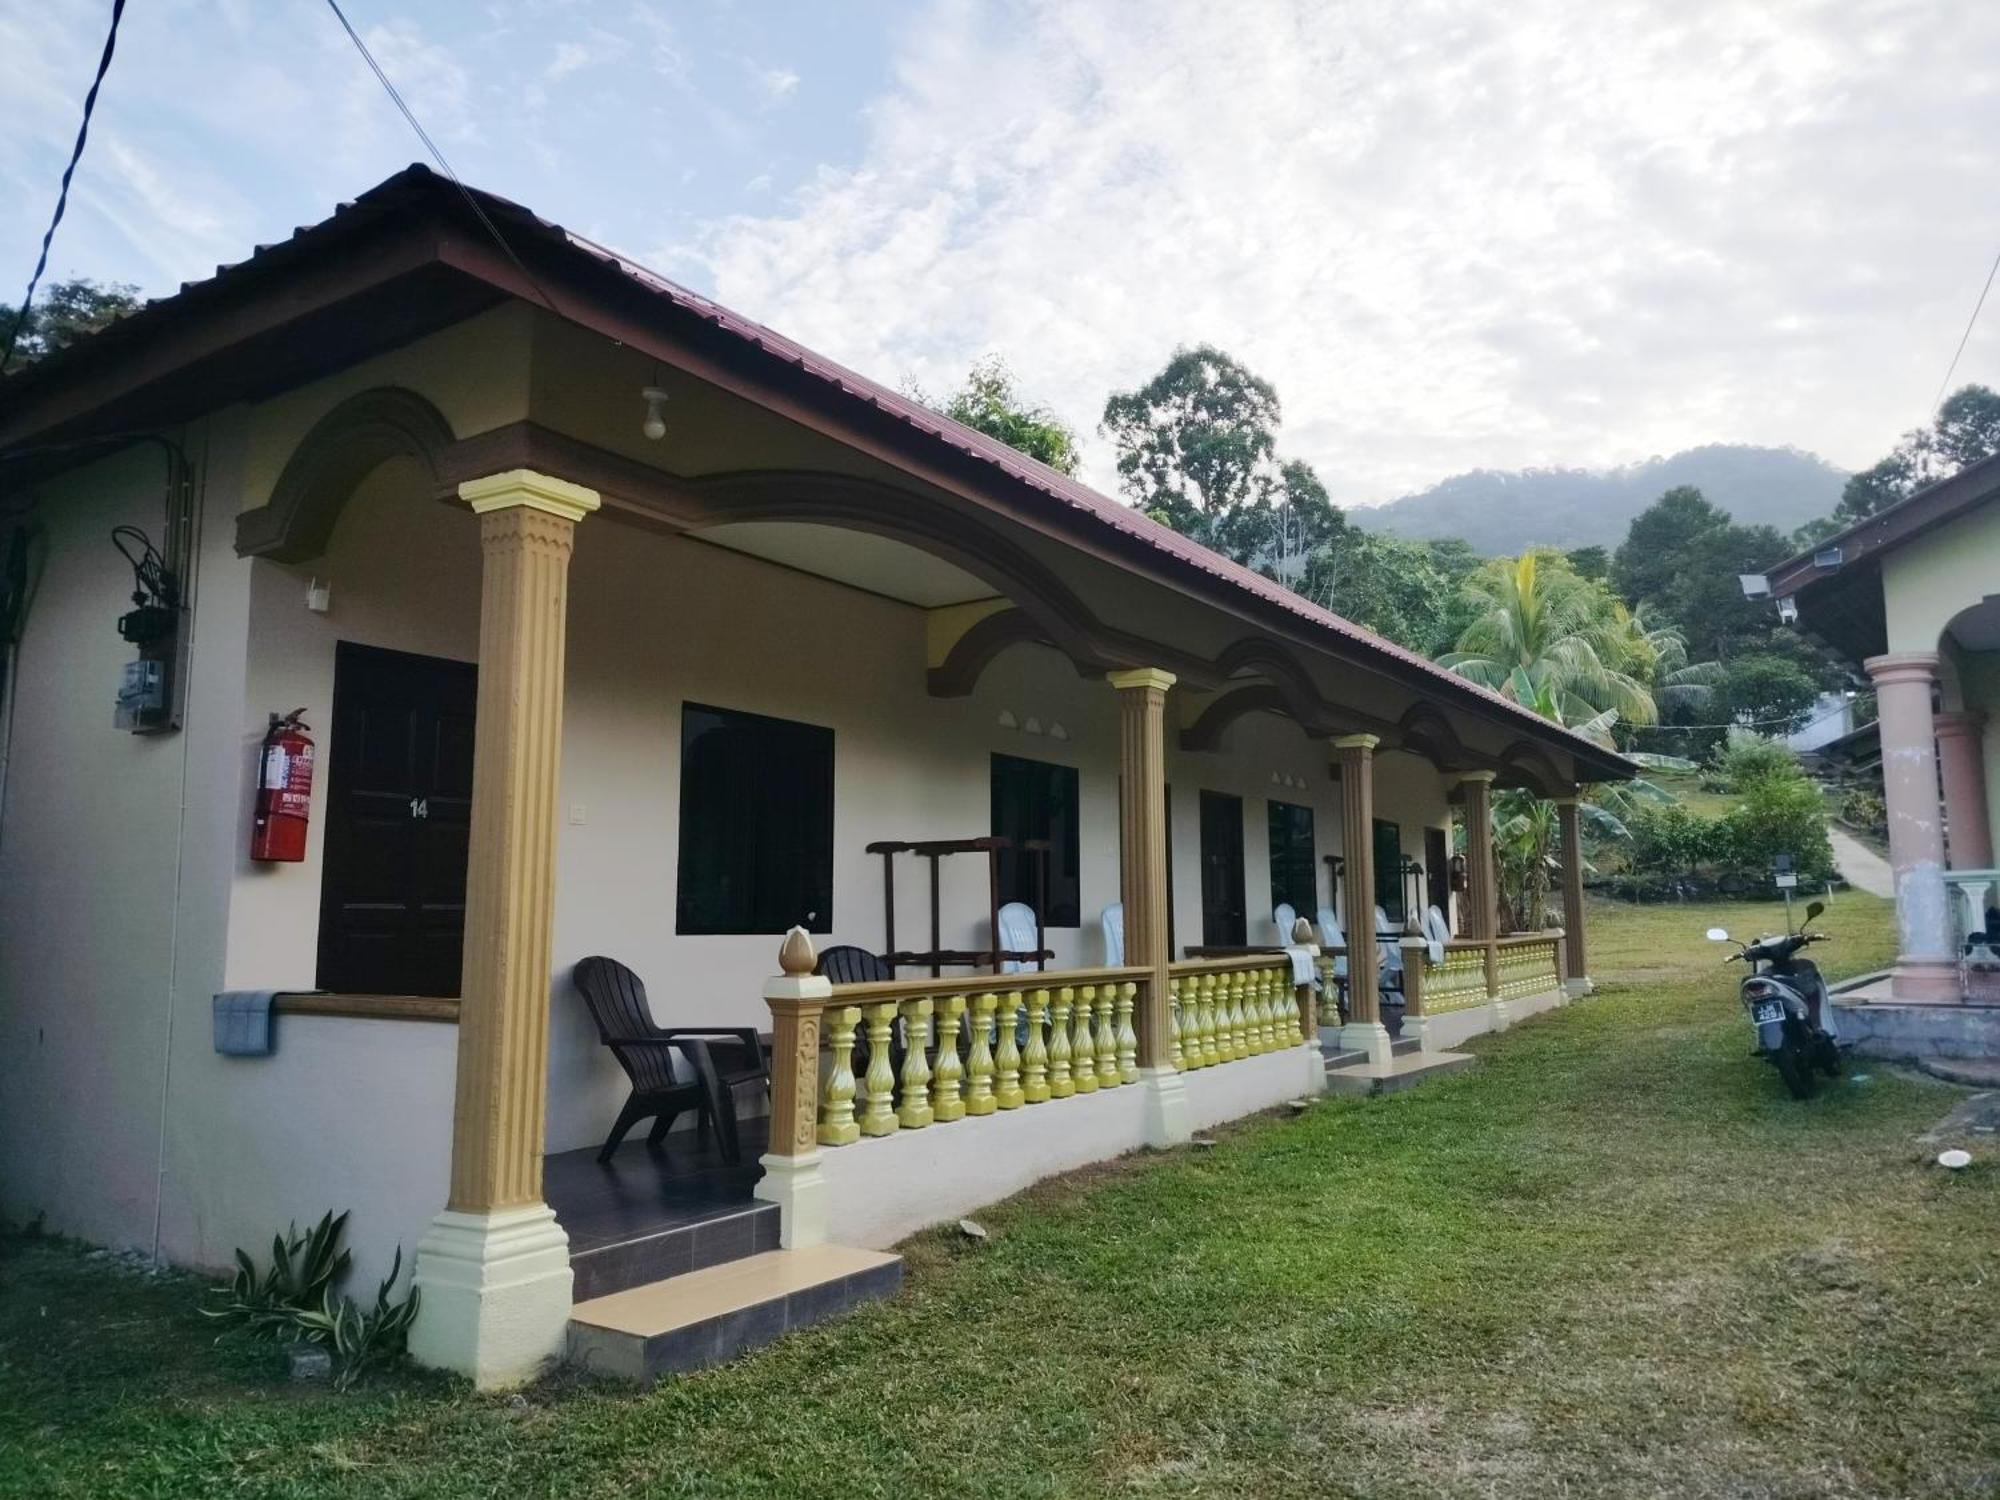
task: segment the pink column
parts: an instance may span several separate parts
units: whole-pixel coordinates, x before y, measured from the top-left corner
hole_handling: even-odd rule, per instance
[[[1900,948],[1891,984],[1893,998],[1904,1001],[1956,1001],[1960,994],[1944,881],[1944,844],[1932,705],[1939,656],[1929,651],[1880,655],[1864,663],[1877,689],[1891,860],[1896,885]]]
[[[1983,713],[1962,711],[1937,714],[1934,721],[1949,842],[1949,862],[1952,869],[1992,869],[1993,855],[1981,736]]]

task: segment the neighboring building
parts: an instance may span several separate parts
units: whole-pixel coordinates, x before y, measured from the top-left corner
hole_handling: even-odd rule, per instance
[[[1868,734],[1878,742],[1900,927],[1900,950],[1892,976],[1852,993],[1849,1026],[1868,1047],[1892,1052],[1967,1056],[2000,1055],[2000,988],[1989,930],[2000,930],[1993,857],[2000,811],[1987,789],[2000,779],[2000,745],[1988,731],[1990,714],[2000,703],[2000,459],[1990,459],[1936,483],[1772,570],[1767,579],[1781,612],[1864,666],[1876,686],[1880,714]]]
[[[1412,886],[1449,908],[1454,818],[1469,824],[1460,932],[1412,1005],[1415,1039],[1431,1050],[1586,987],[1578,880],[1567,935],[1496,936],[1487,805],[1496,785],[1560,798],[1572,838],[1578,786],[1631,774],[1623,759],[1324,611],[1066,478],[508,203],[410,168],[319,223],[0,383],[0,505],[34,523],[39,573],[14,653],[0,827],[0,1209],[59,1231],[207,1268],[328,1207],[351,1208],[360,1274],[378,1274],[394,1244],[416,1251],[419,1356],[494,1385],[523,1378],[562,1347],[573,1301],[770,1244],[880,1246],[1049,1174],[1293,1098],[1326,1072],[1272,912],[1326,905],[1335,869],[1356,973],[1373,972],[1372,907],[1399,909]],[[632,1144],[605,1170],[590,1161],[627,1090],[569,978],[575,961],[602,952],[641,974],[660,1022],[774,1031],[766,1169],[677,1177]],[[989,950],[994,899],[1038,901],[1053,965],[1003,976],[906,961],[900,983],[830,986],[789,928],[860,948]],[[320,752],[300,861],[249,858],[268,725],[302,706]],[[1368,985],[1329,1042],[1365,1080],[1419,1064],[1390,1046]],[[892,944],[878,842],[1011,838],[1006,858],[904,856]],[[659,1329],[619,1352],[616,1329],[579,1314],[580,1348],[632,1372],[691,1356]],[[256,1048],[256,992],[277,992],[273,1054],[219,1056],[211,998],[230,991],[250,1010],[232,1044]],[[138,610],[112,528],[139,527],[163,553]],[[710,1358],[774,1324],[699,1324]],[[839,1259],[848,1292],[877,1288],[889,1259]],[[1122,901],[1122,953],[1102,946],[1099,914]],[[1253,951],[1199,961],[1171,955],[1194,943]],[[857,1025],[878,1065],[848,1076]]]

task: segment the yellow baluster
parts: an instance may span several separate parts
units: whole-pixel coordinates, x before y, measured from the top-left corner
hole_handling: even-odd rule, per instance
[[[1023,1058],[1022,1098],[1026,1103],[1044,1102],[1052,1096],[1048,1075],[1048,1053],[1044,1035],[1049,1013],[1050,993],[1047,989],[1036,989],[1028,994],[1028,1036]]]
[[[903,1128],[922,1128],[933,1121],[933,1111],[928,1092],[931,1074],[927,1054],[934,1001],[926,997],[903,1000],[901,1010],[907,1043],[900,1081],[900,1106],[896,1115]]]
[[[1242,970],[1237,970],[1230,977],[1230,991],[1228,1033],[1228,1060],[1234,1060],[1248,1056],[1246,1011],[1247,977]]]
[[[1213,972],[1201,975],[1200,1066],[1205,1067],[1216,1065],[1222,1060],[1221,1041],[1222,1032],[1220,1006],[1224,998],[1223,977]]]
[[[863,1105],[859,1121],[861,1133],[872,1136],[882,1136],[896,1132],[899,1123],[893,1108],[893,1096],[896,1080],[891,1061],[891,1044],[898,1007],[896,1001],[886,1001],[866,1008],[870,1057],[863,1084]]]
[[[1072,1071],[1072,1055],[1070,1037],[1070,1024],[1074,995],[1072,987],[1062,987],[1056,993],[1052,1014],[1049,1043],[1050,1095],[1054,1098],[1068,1098],[1076,1092]]]
[[[1280,1044],[1278,1031],[1280,995],[1279,990],[1279,971],[1272,969],[1262,973],[1262,1000],[1259,1013],[1261,1051],[1266,1053],[1276,1050]]]
[[[861,1009],[852,1006],[830,1009],[825,1012],[829,1049],[822,1086],[818,1139],[823,1145],[840,1146],[856,1141],[860,1133],[853,1107],[856,1085],[852,1064],[857,1029],[862,1019]]]
[[[1181,1037],[1183,978],[1171,977],[1169,981],[1168,1016],[1168,1050],[1169,1060],[1176,1069],[1184,1069]]]
[[[1097,1076],[1092,1028],[1095,1007],[1096,985],[1086,985],[1078,987],[1075,1020],[1071,1039],[1072,1069],[1076,1093],[1094,1093],[1099,1085]]]
[[[1121,1082],[1117,1055],[1118,1045],[1115,1018],[1116,999],[1119,987],[1115,982],[1099,985],[1095,1011],[1094,1052],[1098,1082],[1101,1088],[1117,1087]]]
[[[994,1066],[990,1040],[999,996],[989,992],[977,996],[973,1002],[971,1027],[972,1041],[968,1065],[968,1088],[965,1111],[970,1115],[981,1116],[993,1113],[997,1106],[992,1086]]]
[[[1246,974],[1246,1052],[1250,1055],[1260,1055],[1265,1049],[1265,1029],[1268,1017],[1268,1008],[1265,991],[1263,970]]]
[[[1134,1024],[1137,984],[1127,980],[1119,985],[1116,1005],[1117,1069],[1120,1082],[1127,1084],[1138,1082],[1139,1074],[1137,1060],[1138,1039]]]
[[[949,996],[936,1000],[936,1060],[931,1073],[933,1116],[938,1123],[960,1120],[967,1111],[961,1090],[964,1071],[958,1049],[962,1022],[967,1006],[965,996]]]
[[[1020,1107],[1026,1097],[1021,1081],[1021,1054],[1019,1048],[1019,1016],[1023,998],[1020,991],[1000,995],[998,1001],[995,1099],[999,1109],[1008,1110]]]

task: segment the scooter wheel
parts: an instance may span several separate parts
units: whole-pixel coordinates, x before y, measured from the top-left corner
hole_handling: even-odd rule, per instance
[[[1829,1076],[1839,1076],[1842,1070],[1842,1060],[1838,1046],[1832,1037],[1822,1034],[1814,1038],[1814,1061],[1819,1068]]]
[[[1773,1055],[1773,1060],[1791,1096],[1796,1099],[1808,1099],[1815,1095],[1818,1084],[1806,1043],[1788,1029],[1784,1039]]]

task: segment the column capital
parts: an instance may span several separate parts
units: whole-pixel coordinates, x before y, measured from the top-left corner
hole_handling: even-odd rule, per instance
[[[476,514],[515,508],[531,508],[575,522],[600,508],[601,500],[598,491],[525,468],[505,471],[461,482],[457,492]]]
[[[1477,783],[1492,784],[1497,778],[1497,771],[1489,769],[1478,769],[1460,773],[1457,778],[1459,784]]]
[[[1108,671],[1105,679],[1115,689],[1122,691],[1140,689],[1156,689],[1163,692],[1174,686],[1177,681],[1176,675],[1158,667],[1133,667]]]
[[[1580,804],[1581,798],[1580,791],[1572,791],[1566,794],[1559,795],[1546,799],[1559,807],[1574,807]]]
[[[1373,751],[1381,744],[1380,736],[1366,733],[1356,733],[1332,737],[1331,744],[1337,750],[1350,750]]]
[[[1884,654],[1866,659],[1862,665],[1877,686],[1920,682],[1927,685],[1936,680],[1940,658],[1937,652],[1900,652]]]

